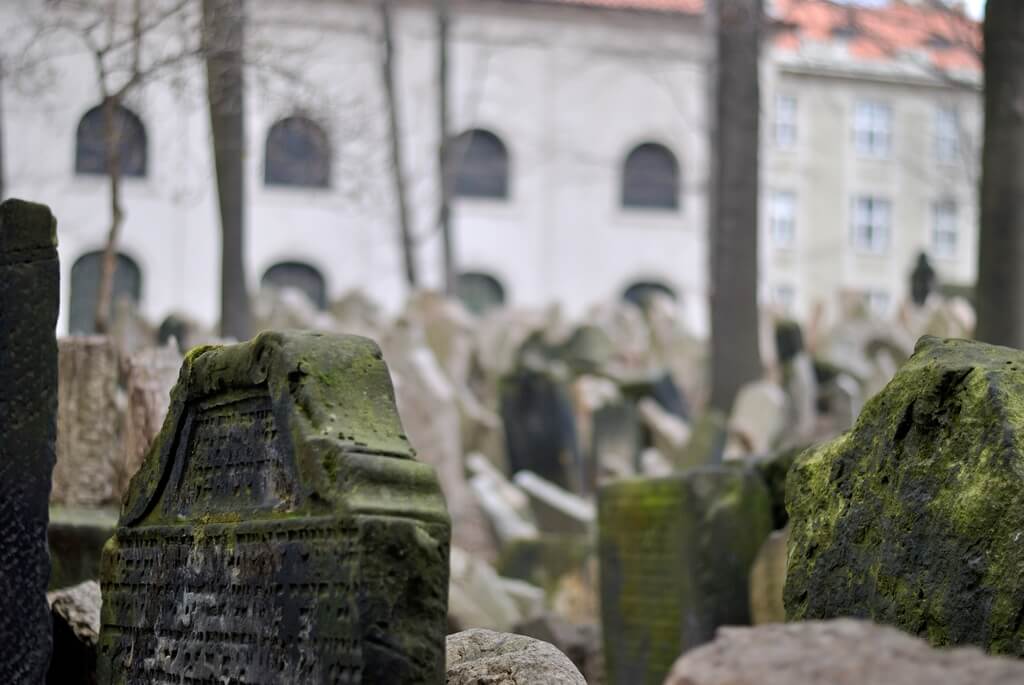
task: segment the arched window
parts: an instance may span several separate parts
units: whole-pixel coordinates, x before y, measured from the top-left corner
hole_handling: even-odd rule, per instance
[[[644,143],[633,149],[626,158],[622,178],[622,203],[623,207],[666,209],[676,209],[679,205],[680,184],[678,163],[672,152],[662,145],[654,143]]]
[[[267,135],[265,155],[265,184],[272,185],[307,187],[328,187],[330,182],[330,149],[327,135],[319,125],[307,118],[299,116],[291,116],[274,123]]]
[[[314,305],[321,309],[326,308],[326,284],[323,276],[316,268],[308,264],[300,262],[283,262],[272,265],[264,274],[261,281],[262,286],[281,289],[286,288],[296,289],[304,293]]]
[[[79,123],[76,135],[75,162],[75,172],[79,174],[108,174],[106,114],[104,105],[98,105],[85,113]],[[111,134],[119,145],[119,174],[124,177],[145,177],[147,169],[147,148],[145,128],[137,115],[121,105],[117,105],[113,121],[114,125]]]
[[[651,298],[656,294],[667,296],[673,300],[677,300],[677,295],[673,289],[663,283],[655,281],[641,281],[630,285],[623,293],[623,299],[636,305],[642,309],[646,308],[650,302]]]
[[[95,251],[83,255],[72,265],[71,277],[69,321],[69,333],[74,334],[91,334],[95,332],[95,317],[103,251]],[[117,254],[116,259],[112,293],[112,303],[116,304],[119,300],[126,298],[136,304],[140,302],[142,286],[142,273],[135,261],[123,254]]]
[[[454,184],[454,192],[456,196],[499,199],[508,198],[508,154],[504,143],[493,133],[478,128],[463,133],[454,140],[452,146],[453,164],[457,171]]]
[[[458,297],[469,310],[476,314],[482,314],[505,303],[505,293],[504,288],[496,278],[488,274],[482,273],[468,272],[459,274],[456,285]]]

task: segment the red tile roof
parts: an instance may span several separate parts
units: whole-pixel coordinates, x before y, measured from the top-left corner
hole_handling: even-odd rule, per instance
[[[803,42],[822,42],[845,40],[850,54],[854,59],[871,60],[887,60],[914,51],[925,53],[935,66],[944,69],[981,71],[981,26],[960,11],[941,7],[937,0],[893,0],[881,7],[859,6],[825,0],[765,0],[766,5],[774,5],[774,15],[782,24],[775,40],[775,48],[796,51]],[[704,11],[704,0],[539,0],[545,2],[614,9],[699,14]]]
[[[940,7],[936,1],[920,0],[914,3],[896,0],[879,7],[861,7],[822,0],[775,0],[775,14],[784,25],[775,41],[776,48],[796,50],[802,42],[822,42],[845,40],[850,56],[866,61],[890,59],[907,53],[916,52],[926,55],[933,65],[943,69],[981,71],[981,26],[959,11]]]

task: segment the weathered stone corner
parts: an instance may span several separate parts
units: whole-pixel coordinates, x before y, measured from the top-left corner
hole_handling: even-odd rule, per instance
[[[996,653],[1024,655],[1024,409],[1024,352],[975,342],[925,337],[886,388],[868,402],[851,432],[803,454],[792,469],[786,488],[792,528],[785,600],[789,620],[853,616],[893,624],[936,645],[976,644]]]

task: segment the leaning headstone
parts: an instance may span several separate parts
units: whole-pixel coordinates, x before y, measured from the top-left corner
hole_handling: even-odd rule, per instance
[[[59,268],[56,247],[56,223],[48,207],[10,199],[0,205],[0,489],[0,528],[3,532],[0,547],[0,682],[38,684],[45,679],[52,646],[49,610],[45,595],[50,568],[46,544],[48,506],[55,455],[57,400],[57,346],[55,334],[59,301]]]
[[[724,413],[709,407],[694,424],[690,437],[684,448],[675,455],[674,465],[677,470],[684,471],[691,468],[720,464],[722,461],[727,439],[727,421]]]
[[[1024,418],[1024,352],[973,342],[925,337],[887,387],[867,403],[852,431],[801,456],[788,474],[787,495],[791,532],[785,599],[787,618],[799,620],[853,615],[892,624],[939,645],[977,644],[994,653],[1024,655],[1024,572]]]
[[[529,471],[521,471],[514,476],[515,483],[527,494],[540,529],[547,533],[586,534],[592,529],[595,518],[594,507],[592,503],[551,483]]]
[[[667,478],[625,480],[606,486],[599,491],[599,542],[601,598],[607,680],[610,685],[660,685],[678,654],[712,639],[717,626],[749,623],[748,574],[760,546],[771,530],[770,505],[767,491],[757,474],[738,468],[720,466],[695,469]]]
[[[765,454],[773,448],[782,436],[787,424],[787,397],[785,391],[771,380],[760,380],[742,386],[734,402],[727,429],[737,440],[747,455],[758,455]]]
[[[116,534],[104,549],[101,574],[104,598],[98,660],[99,682],[388,682],[437,683],[443,678],[450,524],[434,471],[414,460],[401,426],[388,373],[378,347],[368,339],[303,332],[267,333],[241,345],[193,349],[185,360],[166,421],[127,494]]]
[[[123,493],[117,490],[122,479],[121,454],[118,441],[120,414],[118,403],[119,356],[112,340],[103,336],[63,337],[59,342],[59,402],[57,444],[57,463],[54,470],[52,500],[54,504],[74,506],[98,506],[117,502]]]

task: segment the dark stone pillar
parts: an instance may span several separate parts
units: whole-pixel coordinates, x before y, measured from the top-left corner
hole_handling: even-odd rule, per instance
[[[48,506],[55,455],[57,396],[57,347],[55,331],[59,302],[59,269],[56,248],[55,220],[47,207],[12,199],[0,204],[0,683],[44,683],[51,652],[51,619],[45,595],[50,571],[47,543]]]

